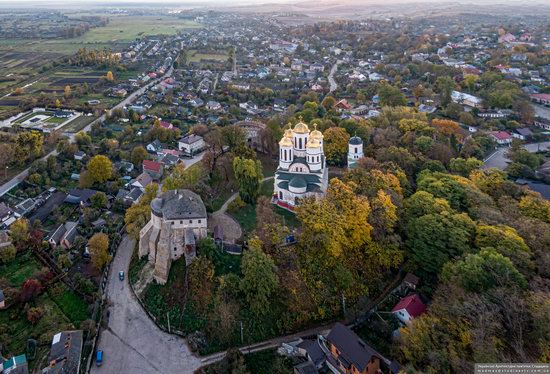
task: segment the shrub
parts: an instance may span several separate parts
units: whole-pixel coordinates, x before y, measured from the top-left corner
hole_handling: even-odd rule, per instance
[[[232,213],[235,213],[246,206],[246,203],[242,200],[240,196],[237,196],[236,199],[231,202],[228,206],[228,211]]]
[[[44,314],[44,310],[42,308],[38,307],[32,307],[34,308],[30,308],[27,312],[27,319],[31,324],[35,325],[41,319]]]

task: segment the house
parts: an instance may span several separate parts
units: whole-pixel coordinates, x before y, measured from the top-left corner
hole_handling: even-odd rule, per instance
[[[183,152],[187,155],[193,155],[199,152],[205,148],[206,144],[201,136],[195,134],[192,134],[185,136],[178,141],[178,149]]]
[[[12,213],[11,209],[3,202],[0,202],[0,223],[2,223],[8,220],[10,217]]]
[[[351,329],[340,323],[336,323],[326,338],[326,347],[328,351],[326,362],[329,369],[335,373],[354,374],[374,374],[379,372],[382,356],[378,353],[355,334]]]
[[[544,105],[550,105],[550,94],[542,94],[536,93],[538,94],[531,94],[530,96],[533,102]]]
[[[525,140],[530,138],[533,134],[531,130],[527,128],[518,128],[513,131],[512,134],[513,137],[521,140]]]
[[[133,187],[138,188],[144,191],[147,186],[153,182],[153,179],[151,175],[145,172],[144,172],[138,176],[135,180],[131,181],[130,185]]]
[[[411,273],[407,273],[404,279],[403,278],[402,286],[410,289],[415,290],[418,285],[420,280],[419,277]]]
[[[204,101],[202,99],[198,98],[193,98],[195,99],[189,100],[188,104],[194,108],[196,108],[204,105]]]
[[[143,189],[138,187],[135,187],[123,197],[123,203],[127,205],[131,205],[137,203],[143,194]]]
[[[286,100],[278,98],[275,98],[274,101],[273,106],[273,110],[276,111],[282,112],[286,110],[287,106],[287,104]]]
[[[80,151],[77,151],[74,155],[74,160],[81,161],[83,160],[86,155],[86,153],[82,151],[78,150]]]
[[[507,111],[503,110],[488,110],[486,111],[480,111],[477,115],[477,116],[482,118],[501,119],[506,118],[511,114]]]
[[[427,307],[421,299],[418,294],[412,294],[401,299],[394,307],[391,312],[405,325],[409,324],[413,319],[426,312]]]
[[[163,147],[162,146],[161,142],[157,139],[154,140],[154,141],[150,143],[146,146],[146,150],[150,153],[156,154],[161,151]]]
[[[115,163],[115,167],[119,170],[123,171],[127,173],[131,173],[134,169],[134,164],[130,162],[126,161],[120,161]]]
[[[422,113],[426,113],[430,114],[434,113],[437,109],[435,106],[425,105],[427,104],[422,104],[418,106],[418,111]]]
[[[14,211],[16,216],[18,217],[25,216],[34,210],[38,204],[38,202],[32,198],[27,198],[21,202],[16,205]]]
[[[165,192],[151,202],[151,220],[140,230],[139,251],[139,257],[148,256],[149,261],[154,267],[154,279],[161,284],[166,284],[172,261],[184,256],[188,266],[196,256],[195,239],[204,238],[207,234],[207,215],[206,208],[200,196],[190,190],[180,189]]]
[[[49,366],[42,370],[42,374],[56,374],[73,373],[78,374],[80,371],[81,355],[83,343],[83,330],[73,330],[71,331],[65,331],[55,334],[53,338],[49,356]]]
[[[7,231],[0,231],[0,249],[10,246],[12,243],[10,236],[9,236]]]
[[[209,101],[208,101],[206,105],[206,108],[211,111],[218,111],[222,109],[222,107],[220,103],[216,101],[211,101],[213,100]]]
[[[97,190],[76,188],[69,191],[68,195],[65,197],[64,202],[71,204],[79,204],[82,206],[87,206],[91,205],[91,197],[95,195],[98,191]]]
[[[333,106],[336,108],[340,110],[348,110],[352,109],[352,106],[348,103],[346,99],[343,99],[339,101]]]
[[[168,166],[173,166],[180,162],[180,158],[177,156],[171,153],[163,153],[160,157],[159,155],[158,161],[162,163],[165,166],[170,167]]]
[[[51,247],[51,248],[55,249],[59,244],[66,248],[71,248],[73,244],[77,234],[77,222],[67,222],[63,224],[60,224],[49,236],[48,241]]]
[[[0,372],[7,374],[28,374],[28,365],[26,357],[27,355],[23,354],[18,356],[14,356],[11,358],[3,362],[0,366]]]
[[[457,91],[452,91],[451,98],[453,102],[473,108],[481,108],[482,106],[482,99],[475,96]]]
[[[174,128],[174,127],[170,122],[164,121],[160,121],[160,127],[161,127],[168,130],[173,130]]]
[[[498,145],[507,145],[511,144],[512,140],[513,139],[511,134],[506,131],[494,131],[490,133],[490,136],[496,141]]]
[[[143,160],[142,164],[142,168],[143,172],[147,173],[154,179],[155,179],[159,180],[161,177],[163,173],[163,165],[159,162],[157,162],[149,160]]]
[[[4,291],[0,289],[0,310],[5,308],[5,297],[3,292]]]

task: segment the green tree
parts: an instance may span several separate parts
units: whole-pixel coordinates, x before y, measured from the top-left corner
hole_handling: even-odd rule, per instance
[[[447,105],[451,103],[451,99],[452,91],[456,89],[456,84],[454,80],[449,76],[439,76],[435,82],[436,90],[440,95],[441,101],[442,106],[446,107]]]
[[[254,314],[259,317],[264,316],[271,310],[272,299],[278,287],[277,269],[271,257],[261,250],[261,242],[256,238],[252,238],[249,243],[249,249],[244,253],[242,261],[241,270],[243,275],[240,286],[245,296],[247,302]]]
[[[22,248],[26,244],[29,239],[30,233],[28,219],[20,218],[14,222],[10,227],[10,236],[13,242],[17,248]]]
[[[475,243],[478,248],[494,247],[496,251],[512,260],[516,268],[526,274],[531,273],[534,267],[531,258],[532,252],[523,239],[514,228],[504,225],[498,226],[482,225],[478,225],[476,229],[476,234]]]
[[[11,245],[10,245],[0,248],[0,261],[2,264],[6,264],[14,260],[16,256],[16,250],[15,246]]]
[[[253,160],[237,157],[235,157],[233,161],[233,168],[236,179],[239,185],[239,193],[242,199],[248,203],[255,203],[256,199],[258,196],[260,187],[260,183],[263,178],[261,162],[258,160]]]
[[[148,153],[145,148],[141,146],[136,146],[138,147],[134,147],[131,153],[130,159],[133,164],[138,167],[142,164],[143,160],[147,159],[148,157]]]
[[[473,243],[473,237],[475,229],[475,224],[466,213],[456,214],[448,212],[444,212],[437,214],[428,214],[411,220],[407,226],[409,237],[407,241],[407,245],[411,250],[413,258],[421,274],[425,275],[428,281],[437,275],[445,263],[455,256],[459,256],[472,249]]]
[[[107,195],[103,192],[97,192],[97,193],[93,195],[90,199],[92,204],[92,207],[98,209],[104,208],[107,206],[108,200]]]
[[[392,106],[390,107],[399,106],[406,106],[407,102],[406,98],[399,88],[393,86],[387,83],[380,84],[380,87],[378,93],[380,100],[381,106]]]
[[[449,169],[454,172],[459,174],[465,177],[468,177],[472,171],[480,168],[483,164],[483,162],[475,158],[471,157],[467,159],[459,158],[454,158],[450,160]]]
[[[112,178],[113,172],[113,168],[112,163],[109,158],[103,155],[96,155],[89,161],[87,166],[87,170],[89,174],[94,183],[103,183]]]
[[[463,260],[456,262],[450,262],[445,265],[442,274],[444,280],[455,282],[468,291],[482,293],[487,290],[496,287],[510,287],[517,286],[521,288],[526,288],[527,284],[525,279],[514,266],[511,260],[499,253],[493,248],[484,248],[479,253],[473,254],[468,254]]]

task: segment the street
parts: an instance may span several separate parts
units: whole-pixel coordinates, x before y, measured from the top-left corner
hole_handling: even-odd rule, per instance
[[[330,88],[329,92],[333,92],[336,91],[337,87],[338,87],[336,82],[334,78],[335,73],[336,74],[338,67],[339,64],[343,62],[340,60],[338,60],[332,67],[330,73],[328,77],[329,85],[330,83]]]
[[[487,158],[484,161],[483,169],[495,168],[503,170],[507,167],[510,160],[506,156],[506,154],[509,149],[508,147],[499,148]],[[547,149],[550,147],[550,142],[546,141],[548,142],[535,143],[523,145],[524,148],[530,152],[533,153]]]
[[[121,269],[128,275],[128,269],[135,241],[125,236],[119,247],[111,267],[106,291],[106,295],[111,304],[109,308],[110,315],[107,329],[102,329],[97,349],[105,352],[102,366],[98,367],[93,362],[91,373],[121,374],[158,373],[168,374],[177,373],[191,373],[201,366],[201,360],[194,356],[189,349],[184,339],[164,332],[157,327],[143,310],[129,286],[127,275],[124,281],[119,281],[118,274]]]

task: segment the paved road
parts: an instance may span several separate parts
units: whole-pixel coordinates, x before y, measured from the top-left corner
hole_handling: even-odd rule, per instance
[[[329,92],[333,92],[336,90],[338,86],[334,78],[334,76],[336,73],[338,69],[338,65],[342,63],[342,62],[343,61],[339,60],[332,66],[330,73],[328,77],[329,85],[330,83],[330,88]]]
[[[550,109],[549,107],[541,106],[543,105],[532,104],[533,107],[537,116],[550,120]]]
[[[509,149],[508,147],[502,147],[504,148],[499,148],[488,157],[484,161],[483,169],[496,168],[503,170],[506,168],[511,161],[506,157],[506,154]],[[540,143],[535,143],[523,145],[525,149],[532,153],[550,148],[550,142],[542,142]]]
[[[144,312],[130,288],[127,278],[123,281],[118,280],[118,271],[123,270],[127,273],[135,241],[125,236],[119,247],[111,267],[106,294],[112,304],[109,308],[110,314],[107,330],[102,330],[97,349],[104,350],[104,361],[101,367],[92,366],[91,373],[120,374],[160,373],[164,374],[181,373],[191,373],[201,366],[201,360],[191,353],[184,339],[161,331]]]
[[[156,84],[161,80],[170,76],[173,72],[172,66],[167,73],[162,77],[156,80],[149,83],[128,96],[118,104],[111,109],[121,108],[129,104],[133,101],[139,96],[143,94],[147,89]],[[29,168],[27,168],[19,174],[1,186],[0,187],[0,196],[2,196],[25,179],[28,176]],[[103,114],[80,131],[89,132],[94,124],[104,121],[106,116]],[[54,150],[53,151],[44,156],[42,160],[46,159],[50,156],[56,156],[58,151]],[[70,142],[74,142],[75,133],[69,135]]]

